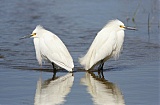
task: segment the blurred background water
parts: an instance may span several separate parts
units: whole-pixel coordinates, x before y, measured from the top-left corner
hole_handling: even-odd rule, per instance
[[[118,19],[125,23],[128,26],[133,26],[138,28],[138,31],[125,31],[126,37],[125,35],[124,49],[118,61],[110,60],[105,63],[105,73],[104,71],[105,80],[97,82],[97,78],[93,79],[95,84],[106,84],[104,81],[108,81],[107,85],[99,85],[106,94],[109,92],[105,92],[111,89],[107,87],[111,81],[112,90],[122,90],[117,94],[113,94],[113,97],[120,96],[121,101],[128,105],[158,105],[159,101],[159,69],[160,48],[159,37],[160,23],[159,19],[160,9],[158,0],[142,0],[138,1],[124,0],[99,0],[101,1],[93,0],[52,0],[43,1],[45,0],[16,0],[12,1],[8,0],[1,0],[0,7],[0,65],[0,105],[29,105],[34,104],[39,78],[43,77],[41,82],[45,81],[52,77],[52,73],[44,71],[50,71],[52,68],[51,64],[46,63],[43,67],[39,66],[35,57],[35,53],[32,39],[19,40],[19,38],[32,32],[36,26],[40,24],[60,37],[66,45],[72,56],[75,64],[75,71],[79,71],[80,66],[77,58],[85,54],[91,43],[96,35],[109,20],[114,19]],[[70,86],[70,92],[63,98],[65,98],[62,104],[68,105],[75,104],[81,104],[85,105],[92,104],[100,105],[103,103],[97,103],[100,101],[95,101],[97,96],[95,96],[89,91],[91,86],[80,82],[84,78],[92,78],[95,77],[83,72],[77,72],[73,74],[74,80],[73,86]],[[58,74],[60,79],[68,72],[59,72]],[[115,103],[109,103],[109,105],[120,105]],[[104,97],[108,97],[105,94]],[[98,91],[96,91],[97,95]],[[38,72],[43,71],[45,72]]]

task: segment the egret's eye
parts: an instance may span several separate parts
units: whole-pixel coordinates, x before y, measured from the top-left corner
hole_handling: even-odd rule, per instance
[[[30,34],[33,36],[34,36],[37,34],[35,33]]]
[[[125,26],[121,25],[120,24],[120,28],[125,28]]]

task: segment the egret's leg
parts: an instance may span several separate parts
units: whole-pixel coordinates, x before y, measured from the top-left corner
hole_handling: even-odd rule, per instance
[[[104,78],[103,71],[101,71],[101,75],[103,79]]]
[[[104,63],[102,59],[98,68],[98,70],[102,70],[103,72],[103,69]]]
[[[56,77],[56,73],[57,71],[53,62],[52,61],[53,71],[53,75],[52,79],[54,79]]]
[[[100,78],[104,79],[103,70],[98,70],[98,74],[99,78]]]
[[[99,78],[104,78],[103,71],[103,69],[104,63],[102,59],[98,68],[98,72]]]

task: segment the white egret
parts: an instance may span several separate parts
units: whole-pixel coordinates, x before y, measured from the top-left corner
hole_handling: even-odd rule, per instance
[[[135,28],[123,26],[125,25],[120,21],[116,19],[117,20],[111,20],[107,25],[103,27],[103,29],[99,32],[98,33],[91,45],[88,51],[85,56],[79,59],[80,64],[83,66],[84,66],[85,70],[88,70],[94,67],[95,65],[100,64],[98,68],[98,70],[102,70],[103,68],[104,62],[111,58],[112,57],[116,59],[119,57],[119,53],[121,52],[124,39],[124,30],[127,29],[135,30]]]
[[[40,65],[42,65],[42,61],[45,60],[46,60],[52,63],[53,67],[54,73],[56,72],[55,64],[69,71],[70,72],[72,71],[74,67],[73,60],[69,52],[64,44],[60,39],[60,38],[51,32],[43,28],[42,26],[38,25],[32,33],[32,34],[28,36],[24,36],[24,37],[20,39],[23,39],[29,37],[33,37],[34,39],[34,44],[36,53],[36,57]]]

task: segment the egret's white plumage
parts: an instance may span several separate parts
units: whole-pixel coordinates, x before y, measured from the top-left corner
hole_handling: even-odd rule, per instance
[[[100,32],[97,33],[97,35],[91,45],[88,51],[85,56],[79,59],[81,65],[84,66],[85,70],[88,70],[101,61],[101,63],[105,63],[104,62],[112,57],[116,59],[119,57],[119,53],[121,52],[124,39],[124,32],[125,28],[126,28],[122,22],[116,19],[117,20],[112,20],[105,26],[103,28]]]
[[[54,34],[51,32],[43,28],[42,26],[38,25],[32,33],[33,34],[31,34],[34,39],[35,50],[36,52],[36,57],[40,65],[42,65],[42,60],[46,60],[55,64],[69,71],[72,71],[73,67],[74,67],[73,60],[69,52],[64,44],[59,38],[59,37]]]

